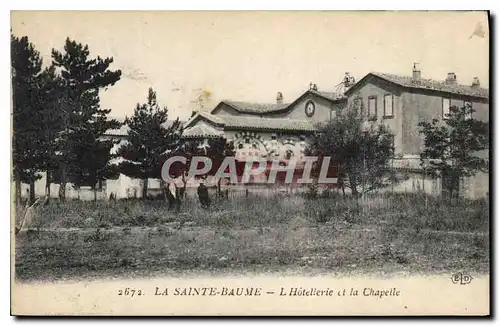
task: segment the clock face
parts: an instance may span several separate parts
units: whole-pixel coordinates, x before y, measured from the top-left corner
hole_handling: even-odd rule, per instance
[[[305,112],[308,117],[312,117],[314,114],[315,110],[315,106],[314,102],[310,101],[308,103],[307,101],[305,108]]]

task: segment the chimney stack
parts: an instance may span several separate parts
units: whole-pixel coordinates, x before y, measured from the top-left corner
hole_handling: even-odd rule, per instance
[[[449,72],[445,81],[447,85],[448,84],[451,85],[456,84],[456,80],[457,78],[455,73],[453,72]]]
[[[412,77],[414,82],[416,82],[420,81],[421,77],[421,70],[418,68],[417,67],[418,63],[414,62],[412,73]]]
[[[283,95],[280,91],[279,93],[278,91],[276,99],[278,105],[279,104],[283,104]]]
[[[471,87],[474,88],[479,88],[480,86],[480,82],[478,77],[474,77],[473,80]]]

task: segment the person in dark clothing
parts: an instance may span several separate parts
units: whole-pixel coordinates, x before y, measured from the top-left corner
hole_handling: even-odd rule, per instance
[[[169,210],[173,209],[176,203],[176,199],[174,195],[172,193],[170,189],[170,185],[166,185],[168,186],[164,189],[165,196],[167,200],[168,204],[168,206]]]
[[[197,193],[201,204],[203,208],[208,208],[210,205],[210,199],[208,191],[208,188],[201,182],[197,190]]]

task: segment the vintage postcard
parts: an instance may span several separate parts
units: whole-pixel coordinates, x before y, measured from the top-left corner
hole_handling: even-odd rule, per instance
[[[375,316],[490,315],[490,169],[489,12],[481,11],[112,11],[12,11],[11,20],[12,155],[11,310],[15,316],[131,316]]]

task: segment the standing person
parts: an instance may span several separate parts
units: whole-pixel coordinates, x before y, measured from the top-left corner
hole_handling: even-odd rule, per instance
[[[204,185],[203,181],[201,181],[197,190],[198,196],[201,204],[203,208],[208,208],[210,205],[210,196],[209,198],[208,188]]]
[[[165,191],[165,195],[168,202],[169,209],[172,209],[176,203],[176,197],[175,184],[173,183],[168,183],[166,188]]]

